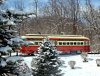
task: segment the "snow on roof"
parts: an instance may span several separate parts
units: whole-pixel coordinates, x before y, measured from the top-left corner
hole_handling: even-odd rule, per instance
[[[89,38],[82,36],[77,36],[79,35],[75,36],[71,36],[67,35],[69,36],[65,35],[63,36],[48,36],[48,38],[54,38],[67,39],[85,39],[89,40]]]
[[[64,72],[63,76],[99,76],[100,74],[100,67],[97,67],[96,63],[96,59],[99,59],[100,57],[100,55],[89,55],[88,58],[88,62],[83,62],[83,61],[80,55],[76,55],[70,56],[72,55],[68,56],[70,55],[64,55],[60,56],[60,59],[66,62],[63,64],[64,65],[60,67],[62,71],[63,74]],[[30,64],[31,66],[32,57],[24,57],[25,62],[27,63],[29,67],[31,67]],[[69,60],[70,62],[71,60],[76,61],[75,69],[71,69],[69,65],[68,64]]]

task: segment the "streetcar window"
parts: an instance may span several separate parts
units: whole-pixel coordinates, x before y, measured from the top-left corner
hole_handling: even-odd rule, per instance
[[[63,42],[63,45],[66,45],[66,42]]]
[[[80,42],[77,42],[77,45],[80,45]]]
[[[38,42],[35,42],[35,45],[38,45]]]
[[[83,42],[79,43],[82,45],[83,45]]]
[[[59,42],[59,45],[62,45],[62,42]]]
[[[74,45],[76,45],[76,42],[74,42]]]
[[[89,42],[87,42],[87,45],[89,45]]]
[[[86,42],[84,42],[84,45],[86,45]]]
[[[85,41],[87,42],[84,42],[84,45],[89,45],[89,42]]]
[[[69,42],[67,42],[67,45],[69,45]]]
[[[73,45],[73,42],[70,42],[70,45]]]

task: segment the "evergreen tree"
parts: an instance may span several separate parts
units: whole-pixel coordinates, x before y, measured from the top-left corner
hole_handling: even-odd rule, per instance
[[[9,73],[16,74],[19,76],[31,76],[31,72],[30,69],[25,69],[25,67],[27,68],[28,66],[24,63],[23,62],[22,64],[23,60],[21,57],[17,56],[11,56],[11,52],[14,52],[20,50],[20,46],[24,43],[20,37],[18,36],[16,28],[17,27],[16,24],[22,21],[24,15],[26,17],[32,13],[28,14],[26,14],[21,11],[10,10],[8,9],[2,10],[1,8],[0,13],[0,76],[9,76],[8,72]],[[1,5],[3,0],[0,0],[0,5]],[[21,70],[20,67],[23,69],[24,67],[24,70]],[[21,65],[23,64],[23,66]],[[7,56],[4,56],[5,55]]]
[[[60,61],[58,57],[58,55],[56,51],[56,48],[52,46],[51,42],[47,39],[46,39],[42,42],[44,43],[41,43],[39,48],[36,54],[35,53],[35,57],[33,59],[31,64],[33,72],[33,76],[61,76],[62,75],[60,71],[62,71],[58,68],[60,67],[60,62],[59,64]]]

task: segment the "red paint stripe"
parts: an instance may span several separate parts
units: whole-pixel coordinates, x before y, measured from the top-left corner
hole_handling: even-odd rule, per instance
[[[90,50],[90,46],[56,46],[57,50],[64,52],[67,52],[79,50],[86,52],[89,52]],[[27,46],[22,46],[22,48],[21,52],[24,53],[28,54],[38,50],[38,47],[40,46],[31,46],[25,47]]]

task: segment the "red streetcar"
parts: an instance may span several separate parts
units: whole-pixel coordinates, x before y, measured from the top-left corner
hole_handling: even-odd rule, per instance
[[[90,42],[89,38],[85,37],[81,35],[54,35],[40,34],[27,34],[26,36],[22,36],[22,38],[32,43],[32,45],[26,46],[22,46],[21,52],[26,54],[30,54],[38,50],[36,49],[38,48],[40,43],[42,42],[44,38],[48,37],[48,38],[57,49],[59,51],[62,53],[77,53],[86,52],[90,52]]]

